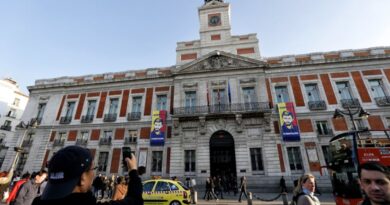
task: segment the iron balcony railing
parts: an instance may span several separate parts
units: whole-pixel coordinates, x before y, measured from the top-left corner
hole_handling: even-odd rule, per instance
[[[139,120],[141,119],[141,112],[130,112],[132,113],[128,113],[127,119],[128,121]]]
[[[63,139],[55,139],[53,142],[53,146],[64,146],[65,140]]]
[[[321,130],[317,130],[317,132],[318,136],[323,137],[332,137],[334,134],[332,129],[325,129]]]
[[[225,113],[246,112],[264,112],[270,109],[269,104],[269,102],[251,102],[249,103],[245,103],[223,104],[218,104],[207,106],[198,106],[182,107],[174,108],[174,115],[185,115],[208,114],[206,113],[212,114]]]
[[[382,97],[376,97],[375,100],[377,105],[380,106],[390,106],[390,96],[384,96]]]
[[[2,125],[0,128],[2,130],[11,131],[12,127],[9,125]]]
[[[110,114],[105,114],[104,117],[103,121],[106,122],[115,122],[117,118],[117,113],[108,113]]]
[[[128,145],[129,144],[136,144],[137,142],[137,138],[135,137],[125,137],[124,140],[124,144]]]
[[[30,121],[30,123],[31,125],[35,123],[35,121],[38,125],[41,124],[42,118],[37,118],[39,117],[35,118],[32,118]]]
[[[88,142],[88,140],[86,139],[77,139],[76,141],[76,145],[82,146],[86,146]]]
[[[31,146],[33,142],[33,140],[31,139],[26,139],[28,140],[24,140],[22,143],[22,147],[31,147]]]
[[[322,100],[317,100],[319,101],[309,101],[308,104],[310,110],[326,110],[326,102]]]
[[[82,123],[89,123],[93,121],[94,116],[92,115],[84,115],[83,117],[82,115],[81,122]]]
[[[343,108],[356,108],[360,107],[360,103],[358,99],[354,98],[352,99],[342,99],[341,102]]]
[[[111,138],[101,138],[99,141],[99,145],[111,145],[111,140],[112,142]]]
[[[66,117],[61,117],[60,120],[60,124],[69,124],[71,122],[72,118],[71,116],[64,116]]]

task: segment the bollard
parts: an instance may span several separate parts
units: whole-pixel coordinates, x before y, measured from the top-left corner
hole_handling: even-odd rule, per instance
[[[193,196],[192,200],[193,204],[197,204],[197,191],[193,191]]]
[[[282,196],[283,204],[284,205],[288,205],[288,201],[287,194],[288,193],[284,192],[280,195]]]
[[[247,201],[248,205],[252,205],[252,192],[248,192],[248,196]]]

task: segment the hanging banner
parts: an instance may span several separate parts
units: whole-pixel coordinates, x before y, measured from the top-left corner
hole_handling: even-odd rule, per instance
[[[165,140],[166,125],[166,121],[167,111],[165,110],[161,110],[159,111],[153,111],[152,119],[152,123],[150,137],[150,145],[153,146],[164,146]]]
[[[286,102],[284,103],[277,103],[278,107],[280,120],[281,130],[282,136],[284,141],[300,141],[300,136],[299,129],[296,117],[294,106],[292,102]]]
[[[368,147],[360,148],[359,146],[358,151],[359,163],[361,164],[367,162],[378,162],[384,165],[385,166],[390,166],[390,147],[378,147],[376,148],[372,147]]]

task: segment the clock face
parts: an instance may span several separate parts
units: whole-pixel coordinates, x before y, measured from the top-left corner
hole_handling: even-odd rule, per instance
[[[209,25],[211,26],[215,26],[220,25],[221,21],[220,16],[218,15],[213,15],[215,16],[211,16],[209,19]]]

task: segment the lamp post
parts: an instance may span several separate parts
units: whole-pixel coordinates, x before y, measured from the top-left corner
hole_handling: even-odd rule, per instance
[[[370,114],[366,111],[360,106],[359,107],[351,109],[350,107],[346,108],[345,112],[341,110],[336,108],[335,112],[334,113],[333,119],[337,119],[344,118],[344,115],[349,116],[350,119],[352,123],[354,130],[354,132],[352,136],[354,156],[353,155],[355,167],[358,168],[359,166],[358,151],[357,146],[357,139],[361,139],[360,138],[358,132],[359,131],[355,121],[354,116],[358,114],[358,117],[365,119],[367,119]]]

